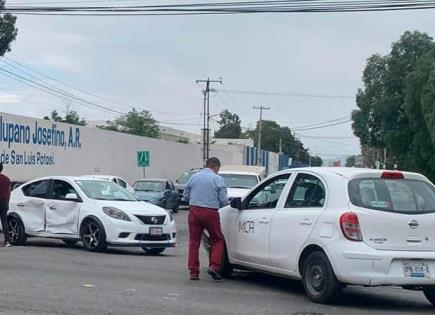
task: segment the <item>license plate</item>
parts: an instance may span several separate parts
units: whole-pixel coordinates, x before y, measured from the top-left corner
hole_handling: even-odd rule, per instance
[[[159,236],[163,234],[162,229],[161,227],[150,227],[150,232],[149,234],[153,236]]]
[[[431,278],[431,272],[430,267],[429,265],[425,263],[411,262],[404,262],[403,265],[404,273],[405,277],[418,278]]]

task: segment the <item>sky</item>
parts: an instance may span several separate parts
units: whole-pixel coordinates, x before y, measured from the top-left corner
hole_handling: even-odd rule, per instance
[[[198,79],[223,79],[223,84],[212,85],[217,91],[210,96],[211,114],[217,114],[226,108],[240,115],[243,128],[253,128],[260,114],[253,106],[269,106],[270,110],[264,111],[264,118],[292,128],[349,116],[355,108],[355,94],[362,85],[361,79],[367,58],[376,53],[387,54],[391,46],[406,30],[419,30],[435,36],[435,10],[428,11],[365,13],[306,13],[215,16],[104,17],[81,17],[19,16],[17,21],[19,32],[10,52],[5,56],[82,90],[119,102],[114,103],[62,87],[98,104],[126,113],[132,107],[149,110],[157,120],[171,127],[200,133],[202,118],[202,85],[194,83]],[[68,105],[88,120],[112,120],[115,115],[70,103],[0,75],[0,112],[36,117],[43,117],[55,109],[64,114]],[[296,132],[310,152],[327,159],[360,153],[359,140],[353,136],[350,122],[327,128]],[[265,95],[229,93],[233,90],[288,94],[333,95],[341,97],[295,97],[287,95]],[[11,5],[30,1],[10,0]],[[179,2],[162,0],[157,3]],[[147,4],[158,2],[146,0]]]

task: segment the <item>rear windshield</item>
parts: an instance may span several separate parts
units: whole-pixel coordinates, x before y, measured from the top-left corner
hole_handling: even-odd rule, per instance
[[[417,214],[435,212],[435,188],[428,183],[418,180],[396,179],[383,179],[378,178],[374,179],[362,179],[352,180],[349,184],[349,193],[351,202],[356,206],[370,209],[410,214]]]

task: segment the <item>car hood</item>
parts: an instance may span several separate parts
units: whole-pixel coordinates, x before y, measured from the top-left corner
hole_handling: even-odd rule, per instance
[[[148,201],[152,199],[161,198],[163,197],[163,193],[161,192],[151,192],[139,191],[135,191],[135,195],[140,199],[146,201]]]
[[[175,184],[174,185],[177,190],[183,190],[185,189],[187,185],[185,184],[177,184],[179,183]]]
[[[251,189],[233,188],[227,188],[228,196],[230,198],[239,198],[237,197],[243,198],[250,190]]]
[[[113,207],[121,210],[128,214],[135,215],[167,215],[168,213],[167,211],[155,205],[142,201],[134,201],[130,202],[126,201],[112,201],[94,200],[94,203],[99,207]]]

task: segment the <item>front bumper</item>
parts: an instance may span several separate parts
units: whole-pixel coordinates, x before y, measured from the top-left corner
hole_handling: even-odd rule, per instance
[[[109,245],[114,246],[137,247],[159,247],[157,248],[176,247],[177,235],[175,221],[169,221],[168,218],[164,224],[157,224],[155,225],[145,224],[138,220],[134,220],[130,222],[116,220],[116,225],[112,220],[112,224],[104,224],[106,231],[106,240]],[[162,235],[151,235],[151,228],[162,228]]]
[[[345,284],[351,284],[369,286],[416,286],[435,285],[435,252],[407,251],[395,251],[377,250],[369,246],[362,242],[354,242],[342,240],[337,242],[327,247],[327,253],[329,257],[335,273],[339,281]],[[431,275],[427,278],[421,277],[406,277],[403,266],[404,262],[413,262],[424,263],[428,265],[431,271]]]

